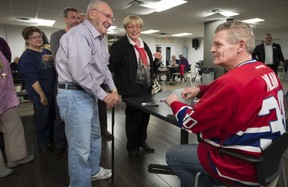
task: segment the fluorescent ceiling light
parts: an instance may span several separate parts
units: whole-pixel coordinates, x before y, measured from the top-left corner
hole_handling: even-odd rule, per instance
[[[156,11],[154,12],[161,12],[183,4],[188,2],[185,0],[164,0],[154,3],[149,3],[141,5],[141,6],[153,9]]]
[[[35,19],[35,22],[40,26],[53,26],[55,22],[55,20],[49,20],[39,19]]]
[[[247,23],[252,24],[264,21],[266,20],[259,18],[254,18],[250,19],[244,20],[241,21]]]
[[[177,34],[171,35],[176,37],[185,36],[192,35],[192,33],[181,33]]]
[[[159,32],[161,30],[147,30],[145,31],[141,31],[141,34],[150,34]]]
[[[229,17],[235,16],[240,14],[235,12],[222,10],[223,11],[218,12],[224,16]]]

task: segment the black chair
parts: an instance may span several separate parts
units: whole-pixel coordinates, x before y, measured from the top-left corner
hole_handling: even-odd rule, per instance
[[[258,178],[258,182],[259,182],[261,186],[267,186],[267,184],[275,180],[279,180],[276,178],[282,175],[283,187],[287,187],[286,176],[284,168],[282,157],[288,146],[288,132],[285,132],[275,141],[268,147],[264,151],[262,157],[256,157],[239,153],[232,150],[222,148],[218,150],[222,154],[226,154],[246,161],[255,164]],[[167,174],[173,175],[174,173],[168,166],[164,165],[150,164],[148,167],[148,171],[152,173]],[[201,173],[197,173],[195,180],[194,187],[198,187],[198,183]]]
[[[263,186],[265,186],[272,181],[282,174],[283,186],[283,187],[287,187],[286,177],[282,157],[288,146],[288,133],[286,132],[283,134],[274,142],[268,147],[264,150],[263,155],[260,157],[255,157],[246,155],[227,149],[219,149],[220,154],[227,154],[229,155],[251,163],[254,163],[256,165],[256,169],[258,178],[258,182]]]

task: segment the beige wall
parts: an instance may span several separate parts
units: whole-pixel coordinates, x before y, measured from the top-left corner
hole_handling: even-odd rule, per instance
[[[199,47],[196,51],[192,46],[192,38],[174,38],[171,50],[171,55],[175,55],[177,56],[184,53],[185,49],[188,49],[187,58],[190,64],[192,69],[195,67],[195,62],[198,62],[200,60],[206,60],[206,62],[211,62],[206,65],[212,65],[211,61],[212,59],[210,51],[211,39],[207,40],[210,35],[214,33],[214,27],[208,31],[210,34],[205,33],[206,37],[204,38],[199,38]],[[0,36],[7,40],[12,52],[12,60],[16,56],[20,56],[25,48],[25,42],[21,35],[22,29],[25,27],[21,26],[11,25],[6,25],[0,24]],[[255,32],[256,40],[261,40],[266,33],[271,33],[274,39],[281,45],[285,60],[288,59],[288,28],[285,29]],[[143,40],[147,43],[153,53],[157,52],[156,51],[156,45],[159,45],[159,39],[156,39],[147,35],[142,35]],[[40,27],[40,29],[44,31],[49,40],[51,33],[52,33],[60,29],[55,29],[48,27]]]

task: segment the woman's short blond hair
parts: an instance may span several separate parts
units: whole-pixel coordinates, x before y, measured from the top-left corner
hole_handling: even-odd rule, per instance
[[[123,25],[125,29],[127,28],[128,24],[132,23],[136,23],[138,25],[142,28],[143,24],[143,20],[138,16],[134,15],[129,15],[125,17],[123,21]]]

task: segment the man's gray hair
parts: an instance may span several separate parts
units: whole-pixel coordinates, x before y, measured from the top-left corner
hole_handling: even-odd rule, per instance
[[[105,3],[103,1],[99,0],[91,0],[89,4],[88,5],[86,13],[87,17],[89,15],[89,11],[95,8],[97,8],[100,3]]]
[[[247,23],[242,22],[238,20],[232,20],[221,24],[216,28],[215,33],[217,33],[223,30],[227,30],[228,32],[226,39],[231,44],[235,44],[239,42],[240,40],[244,40],[246,43],[246,51],[250,54],[252,54],[253,51],[255,46],[255,38],[254,33],[250,25]]]

